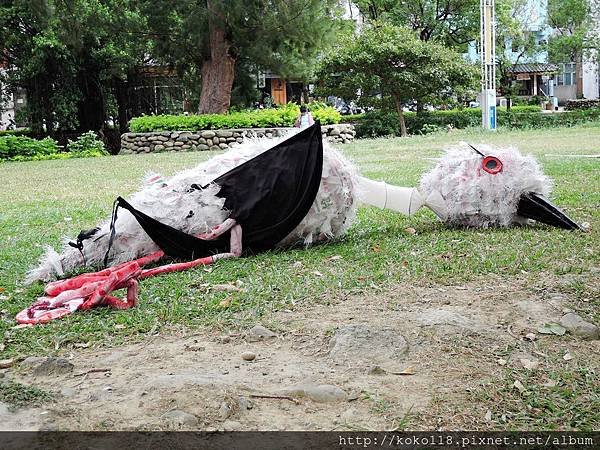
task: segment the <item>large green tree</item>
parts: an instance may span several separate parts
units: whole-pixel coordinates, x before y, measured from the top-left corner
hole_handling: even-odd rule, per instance
[[[468,44],[478,39],[480,24],[479,0],[414,0],[410,1],[400,0],[356,0],[355,2],[362,14],[372,23],[386,23],[411,29],[419,39],[425,42],[435,42],[454,49],[463,53],[467,51]],[[417,110],[420,114],[423,110],[423,105],[422,101],[417,101]]]
[[[584,52],[598,47],[598,34],[600,30],[595,29],[595,23],[600,12],[600,3],[596,0],[548,0],[548,23],[554,31],[549,43],[550,56],[554,61],[561,62],[577,61]]]
[[[144,3],[149,29],[155,45],[152,53],[165,62],[174,64],[180,72],[194,72],[199,74],[200,96],[199,113],[222,113],[228,111],[237,65],[243,62],[256,68],[275,72],[282,76],[306,76],[311,70],[317,55],[335,33],[337,0],[260,0],[256,1],[238,0],[181,0],[174,2],[167,0],[152,0]]]
[[[358,6],[362,14],[370,20],[378,22],[384,21],[393,24],[407,27],[414,31],[422,41],[438,41],[450,46],[461,46],[475,39],[479,32],[479,0],[414,0],[410,1],[400,0],[357,0],[353,2]]]
[[[28,102],[26,112],[34,132],[53,134],[69,130],[101,130],[106,123],[108,96],[121,85],[129,70],[142,60],[147,46],[143,38],[144,18],[136,11],[135,2],[127,0],[77,0],[61,1],[57,0],[37,1],[16,0],[12,1],[0,0],[0,40],[9,69],[5,82],[12,88],[24,88],[27,92]],[[121,117],[124,123],[124,113]]]
[[[518,64],[526,63],[532,60],[538,60],[540,53],[547,50],[547,44],[538,40],[535,32],[531,32],[530,29],[537,29],[537,25],[532,23],[532,16],[531,6],[527,0],[501,0],[496,3],[496,19],[498,24],[496,28],[496,65],[498,90],[508,101],[507,106],[510,110],[512,101],[518,94],[519,85],[514,79],[514,70]]]
[[[596,0],[548,0],[548,23],[555,31],[549,41],[549,51],[551,60],[557,63],[576,62],[577,80],[581,80],[582,62],[583,57],[597,57],[600,49],[600,41],[599,36],[600,30],[596,29],[596,22],[600,17],[600,3]]]
[[[330,91],[347,99],[371,95],[376,92],[391,99],[398,117],[402,137],[407,135],[403,109],[406,104],[415,101],[422,103],[439,101],[450,98],[465,90],[474,88],[477,84],[478,69],[466,63],[459,54],[441,45],[420,40],[412,30],[388,24],[374,24],[377,26],[365,28],[359,35],[348,38],[345,43],[325,58],[320,73],[320,78],[325,81],[325,89]]]

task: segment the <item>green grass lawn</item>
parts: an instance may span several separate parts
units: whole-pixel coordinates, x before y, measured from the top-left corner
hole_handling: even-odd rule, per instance
[[[353,159],[366,176],[405,186],[415,186],[423,172],[432,166],[444,145],[462,140],[517,146],[523,151],[533,153],[556,183],[554,199],[576,222],[590,222],[592,233],[567,232],[542,226],[516,229],[478,231],[445,229],[428,210],[410,218],[369,208],[360,209],[358,222],[343,240],[305,250],[280,251],[237,260],[221,261],[211,269],[200,269],[145,280],[141,285],[140,307],[127,311],[100,309],[74,315],[47,325],[15,330],[14,315],[41,294],[42,286],[23,287],[21,283],[28,268],[34,265],[47,244],[58,247],[63,236],[71,237],[109,216],[113,199],[136,190],[144,173],[152,170],[168,175],[209,158],[212,153],[168,153],[85,159],[0,164],[3,188],[0,192],[0,330],[4,337],[0,358],[16,355],[44,355],[58,351],[70,342],[92,342],[102,345],[116,345],[165,327],[196,327],[233,328],[253,322],[265,313],[283,308],[292,309],[299,301],[324,302],[341,292],[369,292],[404,282],[451,284],[472,280],[487,274],[520,275],[586,273],[598,265],[599,246],[596,231],[600,225],[600,160],[551,156],[600,153],[600,126],[581,126],[576,128],[532,131],[501,131],[491,134],[475,130],[400,139],[361,140],[344,146],[343,151]],[[598,320],[598,284],[573,286],[574,294],[596,300],[588,305]],[[244,282],[245,293],[208,292],[202,285],[237,281]],[[229,295],[232,299],[231,306],[224,308],[218,304]],[[332,264],[326,261],[333,255],[343,256]],[[417,229],[416,235],[407,232],[406,227]],[[298,261],[302,262],[303,270],[293,264]]]

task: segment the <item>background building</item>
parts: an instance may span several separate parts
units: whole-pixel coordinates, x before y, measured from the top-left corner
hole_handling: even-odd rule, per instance
[[[24,90],[19,90],[15,92],[9,91],[6,86],[2,86],[3,75],[6,73],[7,69],[5,61],[0,56],[0,130],[7,130],[25,127],[26,125],[19,116],[18,111],[26,106],[26,94]]]
[[[522,25],[526,34],[533,34],[535,41],[539,46],[539,51],[526,53],[508,38],[497,51],[497,55],[501,52],[506,59],[514,65],[506,70],[513,80],[517,83],[518,95],[527,97],[538,96],[557,99],[560,105],[570,99],[581,98],[596,99],[600,96],[599,62],[597,56],[584,58],[577,61],[550,61],[546,45],[555,31],[548,24],[548,0],[527,0],[519,10],[514,12],[514,16]],[[470,42],[466,56],[471,61],[475,62],[479,61],[479,50],[476,42]],[[600,31],[600,20],[596,19],[597,31]]]

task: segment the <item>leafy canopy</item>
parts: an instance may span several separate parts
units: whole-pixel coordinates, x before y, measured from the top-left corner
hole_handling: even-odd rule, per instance
[[[592,50],[600,50],[599,30],[595,29],[594,17],[598,18],[600,13],[600,4],[595,0],[548,0],[548,21],[555,31],[549,42],[549,50],[551,60],[559,63],[573,61],[577,61],[580,56],[592,56]]]
[[[226,0],[211,0],[212,8],[220,12],[219,17],[208,10],[207,3],[194,0],[153,0],[142,2],[144,13],[148,20],[149,31],[153,38],[153,54],[161,60],[175,65],[183,71],[198,70],[202,63],[211,58],[211,46],[209,28],[209,19],[224,31],[230,47],[229,54],[238,61],[251,62],[254,67],[269,70],[286,77],[290,76],[305,78],[312,73],[316,55],[333,39],[341,23],[337,18],[337,0],[274,0],[268,1]]]
[[[461,55],[438,44],[419,40],[411,30],[389,24],[380,24],[374,27],[365,29],[363,33],[357,36],[347,38],[343,45],[324,59],[319,75],[325,82],[325,88],[344,98],[359,98],[367,96],[376,91],[384,95],[388,95],[403,104],[413,101],[442,101],[466,89],[476,87],[478,69],[465,62]]]
[[[406,129],[402,112],[403,105],[415,101],[422,103],[442,101],[476,86],[478,70],[464,61],[459,54],[441,45],[420,40],[412,30],[388,24],[376,24],[376,26],[367,28],[358,36],[348,37],[342,46],[324,60],[319,77],[325,81],[324,89],[347,99],[357,98],[363,100],[375,93],[391,98],[399,118],[401,134],[406,135]]]
[[[358,6],[361,13],[372,21],[384,21],[392,24],[409,28],[415,32],[420,40],[427,41],[431,40],[440,42],[450,46],[458,46],[469,42],[477,38],[479,31],[479,0],[414,0],[410,1],[400,0],[357,0],[353,2]]]
[[[27,1],[0,1],[0,40],[4,58],[9,70],[4,81],[11,89],[26,88],[28,99],[26,112],[34,132],[69,130],[83,128],[95,121],[101,123],[106,117],[106,97],[109,83],[114,80],[124,78],[128,70],[144,56],[147,42],[141,38],[144,22],[132,0],[113,0]]]

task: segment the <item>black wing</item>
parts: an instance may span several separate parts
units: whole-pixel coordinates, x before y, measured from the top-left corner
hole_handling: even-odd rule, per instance
[[[225,208],[231,211],[230,217],[235,219],[242,226],[243,246],[249,250],[258,251],[270,249],[287,236],[302,220],[307,214],[316,196],[321,182],[323,159],[322,139],[320,125],[316,123],[267,151],[215,179],[214,183],[220,186],[219,197],[225,198]]]
[[[235,219],[242,226],[243,246],[245,252],[257,252],[271,249],[291,232],[305,217],[314,201],[320,185],[323,161],[323,150],[320,123],[315,124],[217,178],[212,182],[221,187],[218,196],[225,199],[225,208],[230,211],[230,217]],[[112,219],[114,225],[118,208],[122,207],[132,213],[140,225],[149,236],[168,256],[185,260],[190,260],[229,250],[229,233],[213,241],[205,241],[162,223],[135,208],[121,197],[118,197]]]

